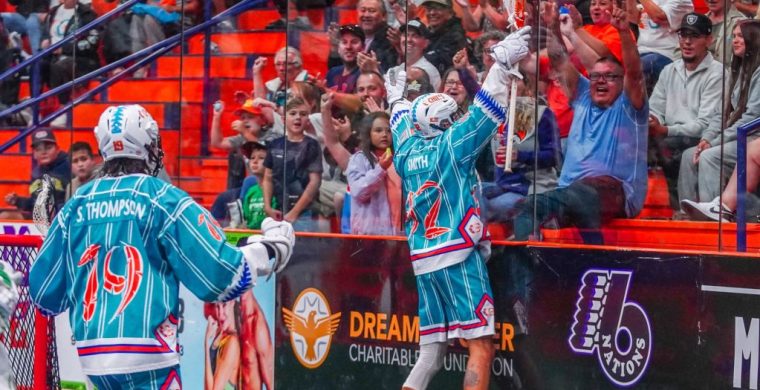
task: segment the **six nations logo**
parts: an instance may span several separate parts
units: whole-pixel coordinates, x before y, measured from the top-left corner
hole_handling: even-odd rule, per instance
[[[650,321],[644,309],[636,303],[628,300],[628,293],[632,277],[632,271],[597,269],[590,269],[583,275],[576,305],[576,310],[570,336],[568,342],[574,352],[582,354],[596,354],[604,374],[614,383],[621,386],[631,386],[640,380],[646,370],[651,356],[652,336]]]
[[[305,367],[313,369],[318,367],[327,359],[333,336],[337,330],[340,322],[341,312],[332,314],[327,300],[320,290],[313,288],[307,288],[300,293],[294,302],[292,312],[289,308],[282,307],[283,321],[290,332],[290,339],[294,354],[299,362]]]

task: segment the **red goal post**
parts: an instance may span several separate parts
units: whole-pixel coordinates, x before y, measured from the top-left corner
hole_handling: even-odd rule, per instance
[[[9,330],[0,334],[0,340],[7,349],[16,385],[18,390],[35,389],[60,389],[58,362],[56,349],[54,320],[43,315],[35,309],[30,299],[28,284],[28,273],[42,243],[42,237],[33,235],[0,235],[0,258],[9,263],[16,270],[23,273],[24,277],[18,287],[20,298],[14,314],[10,320]]]

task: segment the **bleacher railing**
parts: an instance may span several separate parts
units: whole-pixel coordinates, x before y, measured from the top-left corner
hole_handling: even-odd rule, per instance
[[[737,128],[737,200],[736,213],[737,235],[737,251],[746,252],[746,195],[747,187],[746,183],[747,177],[747,136],[760,128],[760,117]]]
[[[112,63],[50,90],[42,94],[10,107],[0,112],[0,118],[10,115],[31,106],[36,106],[39,102],[64,90],[96,78],[131,61],[138,60],[124,71],[107,79],[47,116],[34,123],[0,146],[0,153],[2,153],[29,135],[38,128],[46,124],[72,108],[76,105],[88,99],[127,75],[151,62],[181,44],[183,39],[207,30],[226,19],[262,4],[266,0],[243,1],[196,25],[175,35]],[[84,33],[91,28],[97,27],[115,15],[115,10],[123,11],[126,4],[134,4],[138,0],[131,0],[80,29],[66,38],[69,40]],[[15,73],[24,66],[35,63],[39,58],[64,44],[67,40],[63,40],[0,75],[0,83],[2,78]]]

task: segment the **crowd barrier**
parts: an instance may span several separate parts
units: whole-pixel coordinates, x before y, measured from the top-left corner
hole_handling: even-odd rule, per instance
[[[494,245],[494,253],[488,264],[494,295],[494,306],[482,305],[483,312],[495,310],[497,332],[493,340],[497,353],[492,365],[492,389],[599,389],[620,387],[690,389],[757,388],[760,357],[760,264],[754,255],[661,251],[573,245],[501,242]],[[228,327],[228,334],[239,338],[241,346],[239,374],[257,383],[266,383],[272,372],[274,386],[281,389],[370,388],[398,390],[417,359],[419,335],[415,278],[410,269],[407,243],[401,238],[300,234],[290,266],[274,279],[260,279],[255,291],[255,311],[247,303],[234,304],[236,326]],[[180,329],[183,381],[190,389],[203,387],[207,351],[204,345],[216,338],[207,323],[212,310],[183,290]],[[429,387],[437,389],[460,389],[467,361],[464,342],[451,344],[443,368]],[[228,231],[228,238],[234,242],[250,232]],[[260,339],[251,344],[251,334]],[[260,359],[252,364],[250,355]]]

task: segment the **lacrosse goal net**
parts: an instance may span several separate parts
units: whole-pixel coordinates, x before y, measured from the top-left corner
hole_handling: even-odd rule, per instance
[[[54,320],[44,316],[35,309],[30,299],[28,284],[28,275],[30,268],[36,257],[42,241],[41,236],[21,235],[0,235],[0,259],[10,263],[15,270],[23,273],[24,277],[19,286],[20,299],[12,317],[7,331],[0,333],[0,340],[7,348],[16,385],[18,390],[37,389],[60,389],[58,362],[56,350]]]

